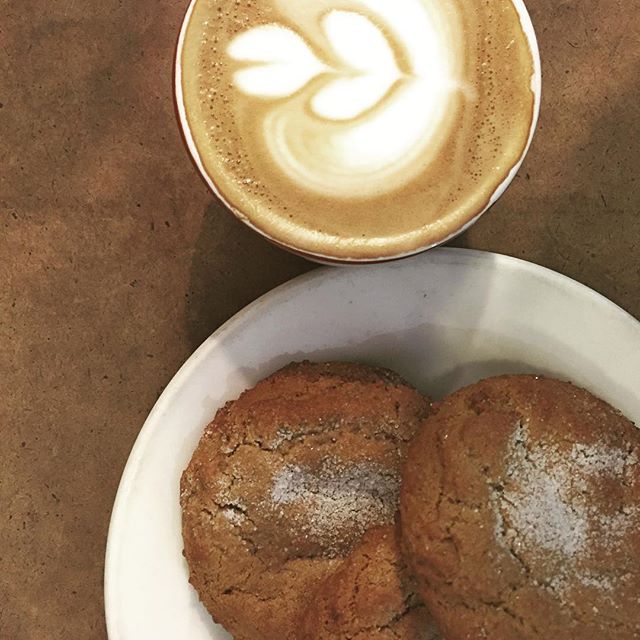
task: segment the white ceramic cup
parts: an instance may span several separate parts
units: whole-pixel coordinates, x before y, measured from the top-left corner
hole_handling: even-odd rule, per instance
[[[536,129],[540,109],[542,81],[540,55],[536,36],[532,22],[523,0],[511,0],[519,15],[523,31],[527,39],[533,60],[533,72],[531,84],[534,100],[532,121],[527,142],[521,155],[491,196],[487,204],[471,218],[440,240],[426,244],[408,252],[382,255],[378,258],[347,258],[311,253],[274,237],[259,228],[240,210],[232,205],[224,196],[216,185],[213,177],[206,171],[196,145],[187,119],[182,84],[182,54],[187,30],[196,0],[191,0],[183,21],[178,41],[175,60],[175,97],[178,116],[185,142],[194,162],[206,183],[219,200],[238,218],[248,226],[274,244],[282,248],[312,261],[330,265],[361,264],[370,264],[395,260],[417,254],[450,241],[473,225],[503,194],[517,173],[529,149]]]

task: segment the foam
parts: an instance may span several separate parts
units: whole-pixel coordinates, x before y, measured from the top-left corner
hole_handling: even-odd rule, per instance
[[[315,76],[327,70],[326,66],[319,61],[300,35],[285,27],[278,25],[263,25],[239,34],[228,46],[227,53],[233,60],[258,63],[235,72],[234,81],[237,87],[246,94],[266,98],[288,97],[303,87]]]
[[[530,87],[535,64],[517,12],[509,0],[496,0],[488,6],[478,0],[340,0],[252,0],[222,16],[217,0],[196,0],[183,55],[183,87],[189,123],[204,165],[225,200],[260,229],[284,243],[325,255],[361,257],[380,253],[380,247],[407,250],[464,223],[480,211],[520,157],[527,143],[534,110],[534,95]],[[225,140],[212,127],[215,120],[223,122]]]
[[[257,26],[232,39],[227,51],[231,58],[254,61],[258,65],[236,71],[234,77],[235,87],[248,94],[264,98],[289,97],[275,106],[262,122],[262,134],[272,157],[282,172],[301,187],[343,198],[364,197],[384,181],[386,191],[391,192],[410,181],[438,154],[439,145],[436,138],[442,129],[444,116],[454,93],[461,85],[454,75],[453,57],[455,52],[438,30],[442,17],[431,15],[423,0],[395,0],[393,6],[374,0],[360,0],[364,14],[352,11],[332,10],[320,17],[318,27],[336,56],[337,64],[322,64],[301,35],[278,25]],[[318,88],[310,88],[302,102],[292,96],[320,74],[327,76]],[[396,60],[396,51],[404,51],[406,72],[401,71]],[[296,3],[282,3],[285,19],[294,20],[290,10]],[[390,28],[384,33],[369,16],[369,11]]]
[[[322,27],[327,39],[344,64],[344,68],[335,70],[336,78],[329,81],[312,96],[310,104],[313,113],[328,120],[350,120],[357,117],[380,102],[385,96],[396,81],[400,80],[403,75],[395,61],[392,49],[381,31],[366,17],[356,13],[341,11],[331,11],[321,21]]]

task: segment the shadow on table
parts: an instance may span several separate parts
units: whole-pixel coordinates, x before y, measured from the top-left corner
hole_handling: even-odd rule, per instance
[[[191,346],[195,349],[224,322],[245,306],[266,292],[292,278],[313,268],[313,264],[280,249],[272,245],[240,221],[212,196],[212,201],[205,211],[191,266],[190,283],[186,305],[187,329]]]

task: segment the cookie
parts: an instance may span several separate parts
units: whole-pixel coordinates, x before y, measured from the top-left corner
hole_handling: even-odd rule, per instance
[[[392,522],[397,508],[401,465],[408,443],[429,411],[428,401],[391,371],[353,364],[307,362],[286,366],[222,408],[203,435],[181,481],[182,532],[191,581],[211,615],[238,640],[286,640],[295,638],[297,625],[315,587],[336,568],[368,528]]]
[[[479,639],[516,640],[575,638],[582,640],[630,640],[640,635],[640,431],[616,410],[588,392],[565,382],[531,376],[507,376],[485,380],[459,391],[444,400],[412,443],[403,475],[400,507],[402,534],[421,594],[447,640]]]
[[[329,576],[316,593],[303,618],[299,640],[440,640],[436,628],[419,596],[402,556],[394,525],[370,529],[335,573]]]

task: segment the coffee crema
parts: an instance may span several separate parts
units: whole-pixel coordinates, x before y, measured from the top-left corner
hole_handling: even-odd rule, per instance
[[[407,254],[444,240],[479,214],[524,154],[534,118],[534,58],[519,15],[511,0],[226,0],[195,0],[185,34],[180,62],[183,99],[189,129],[204,168],[223,200],[243,219],[278,243],[322,257],[364,260]]]

